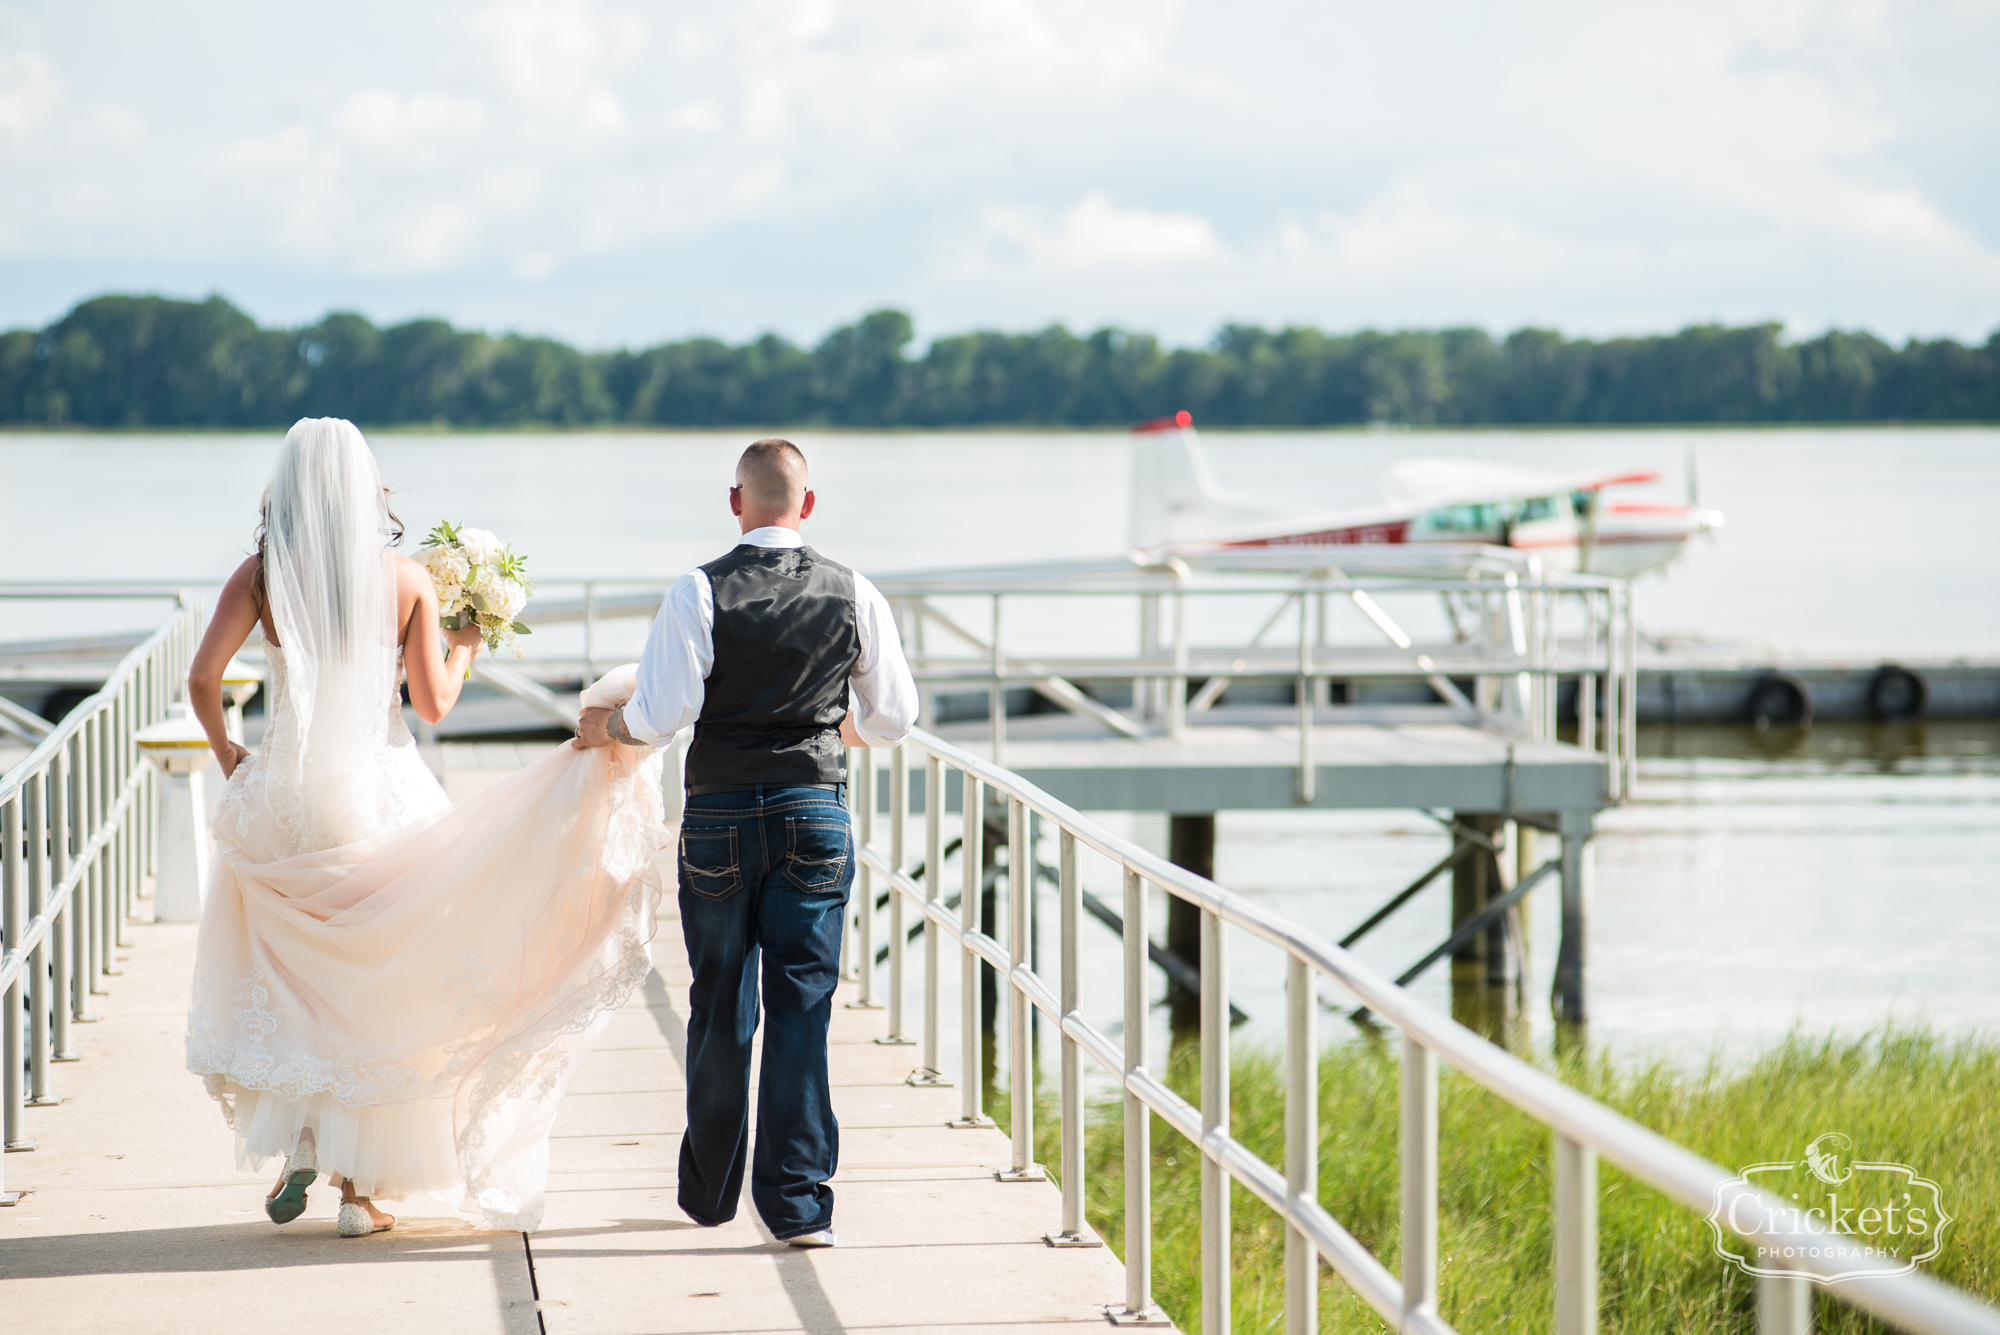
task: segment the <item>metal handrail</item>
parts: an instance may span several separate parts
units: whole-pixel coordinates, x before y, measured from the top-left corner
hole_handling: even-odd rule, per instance
[[[124,925],[147,876],[157,869],[157,789],[154,768],[139,755],[136,732],[165,717],[180,692],[205,620],[202,608],[175,591],[153,589],[176,597],[176,610],[147,639],[124,656],[98,691],[80,703],[28,755],[0,776],[0,969],[0,1013],[7,1017],[0,1043],[5,1076],[0,1081],[0,1111],[7,1150],[34,1148],[23,1129],[24,1107],[62,1102],[50,1089],[49,1064],[79,1059],[71,1044],[71,1024],[92,1022],[89,997],[105,993],[104,980],[116,974],[114,947],[124,945]],[[27,1018],[27,1054],[22,1053],[24,1011]]]
[[[1387,980],[1326,938],[1112,833],[1021,777],[919,729],[890,753],[889,851],[876,848],[877,785],[872,751],[850,752],[857,817],[863,1002],[872,1001],[875,877],[890,887],[888,1041],[903,1041],[904,901],[922,913],[926,961],[920,1071],[937,1074],[941,939],[959,943],[963,1035],[960,1125],[985,1125],[977,1012],[977,964],[990,964],[1009,988],[1013,1162],[1003,1179],[1036,1179],[1027,1017],[1030,1006],[1049,1016],[1061,1030],[1061,1218],[1052,1245],[1090,1245],[1083,1213],[1084,1107],[1080,1058],[1087,1054],[1117,1080],[1124,1094],[1126,1303],[1109,1315],[1120,1324],[1162,1324],[1151,1297],[1150,1113],[1202,1150],[1202,1330],[1221,1335],[1230,1329],[1229,1179],[1237,1180],[1285,1220],[1287,1231],[1287,1330],[1295,1335],[1317,1330],[1317,1258],[1324,1258],[1392,1327],[1408,1331],[1452,1331],[1437,1311],[1438,1063],[1440,1058],[1554,1131],[1555,1303],[1559,1335],[1588,1335],[1596,1329],[1597,1157],[1703,1214],[1738,1199],[1768,1226],[1742,1237],[1803,1247],[1801,1265],[1823,1276],[1854,1270],[1855,1262],[1816,1259],[1827,1235],[1788,1223],[1783,1201],[1529,1065]],[[1402,1034],[1402,1275],[1394,1275],[1317,1201],[1317,979],[1331,979]],[[1226,931],[1241,929],[1287,954],[1286,1165],[1269,1164],[1230,1135]],[[1150,1071],[1147,1050],[1146,899],[1154,885],[1201,911],[1200,1104],[1189,1103]],[[1122,867],[1124,885],[1124,1019],[1121,1046],[1080,1013],[1078,846],[1090,847]],[[1873,1273],[1844,1279],[1838,1297],[1896,1326],[1928,1335],[2000,1335],[2000,1312],[1935,1279],[1871,1261]],[[1031,814],[1059,830],[1060,965],[1054,987],[1028,961]],[[1005,944],[979,930],[985,790],[1005,800],[1010,851],[1010,924]],[[947,771],[962,777],[962,892],[956,913],[943,904],[942,846]],[[1759,1324],[1768,1335],[1801,1331],[1806,1278],[1760,1279]],[[922,881],[910,875],[906,853],[912,755],[925,763]]]
[[[1429,683],[1447,716],[1535,741],[1555,739],[1559,678],[1577,680],[1578,746],[1603,757],[1604,796],[1613,802],[1628,796],[1635,776],[1637,640],[1629,582],[1584,574],[1549,575],[1532,554],[1508,548],[1443,546],[1222,549],[1159,559],[1140,554],[1009,567],[881,575],[875,582],[896,608],[900,633],[927,703],[941,687],[984,688],[996,762],[1005,762],[1005,691],[1026,685],[1069,711],[1130,738],[1153,726],[1178,739],[1190,720],[1220,700],[1232,677],[1292,680],[1298,700],[1298,796],[1309,803],[1316,788],[1313,700],[1333,681],[1416,679]],[[1010,650],[1001,632],[1006,599],[1116,597],[1140,600],[1141,641],[1137,655],[1060,659]],[[665,590],[654,577],[547,576],[522,617],[531,625],[581,624],[582,659],[537,658],[542,671],[597,676],[599,623],[655,615]],[[1254,649],[1295,607],[1296,640],[1236,667],[1237,654],[1188,643],[1187,614],[1192,601],[1273,596],[1285,600],[1248,647]],[[1448,646],[1415,645],[1385,614],[1373,595],[1437,595],[1484,604],[1475,638]],[[188,582],[140,581],[117,584],[0,582],[0,598],[187,596]],[[1350,598],[1388,641],[1360,657],[1314,639],[1313,624],[1324,637],[1326,599]],[[493,671],[490,659],[474,675],[554,724],[568,725],[569,703],[517,670]],[[964,629],[932,600],[970,597],[991,600],[991,638]],[[1078,679],[1131,682],[1136,719],[1105,706],[1075,684]],[[1557,605],[1567,600],[1583,609],[1583,643],[1570,649],[1556,641]],[[935,625],[974,650],[969,657],[928,653],[924,627]],[[550,598],[551,588],[577,589],[581,597]],[[1461,693],[1453,678],[1475,682],[1473,697]],[[1191,701],[1190,677],[1209,683]]]
[[[985,688],[995,759],[1005,763],[1005,690],[1024,685],[1121,735],[1140,737],[1146,724],[1106,707],[1073,684],[1079,679],[1130,681],[1137,711],[1178,738],[1190,717],[1212,706],[1232,676],[1291,678],[1296,683],[1299,721],[1299,795],[1309,802],[1315,788],[1311,700],[1329,680],[1417,679],[1428,682],[1452,717],[1472,720],[1530,740],[1554,740],[1558,678],[1578,681],[1579,746],[1603,756],[1606,798],[1626,797],[1634,777],[1636,646],[1629,582],[1591,575],[1547,575],[1533,555],[1505,548],[1440,546],[1421,550],[1323,547],[1217,551],[1159,560],[1133,556],[999,568],[880,575],[874,582],[897,609],[899,632],[927,699],[941,685]],[[1139,655],[1061,659],[1010,652],[1001,633],[1006,598],[1138,597],[1142,605]],[[595,676],[599,623],[654,615],[666,590],[642,579],[549,578],[522,616],[531,624],[581,624],[583,677]],[[1240,654],[1189,645],[1185,614],[1189,601],[1271,596],[1285,599],[1251,648],[1296,605],[1296,662],[1235,663]],[[1396,627],[1372,596],[1411,594],[1455,596],[1491,604],[1477,641],[1426,651]],[[1310,628],[1329,597],[1350,598],[1388,639],[1380,661],[1314,642]],[[962,627],[931,600],[969,597],[991,600],[991,637]],[[1583,643],[1569,651],[1556,640],[1556,604],[1566,598],[1583,608]],[[960,658],[927,653],[923,628],[934,624],[973,651]],[[1473,678],[1477,700],[1460,693],[1452,677]],[[1190,703],[1189,677],[1207,677],[1209,685]],[[547,589],[578,588],[581,597],[551,598]],[[547,704],[509,690],[551,719]],[[1172,609],[1171,643],[1162,632],[1164,608]],[[1597,727],[1600,697],[1606,726]]]

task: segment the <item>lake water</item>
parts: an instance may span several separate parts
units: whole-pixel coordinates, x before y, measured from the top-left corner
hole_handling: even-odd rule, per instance
[[[1623,1054],[1697,1058],[1717,1046],[1738,1056],[1798,1026],[1858,1032],[1896,1015],[1958,1033],[2000,1024],[2000,724],[1826,725],[1789,745],[1723,728],[1648,732],[1637,800],[1602,820],[1591,953],[1593,1036]],[[1693,458],[1702,502],[1727,514],[1725,530],[1640,586],[1640,622],[1647,630],[1876,653],[2000,652],[2000,546],[1990,538],[2000,505],[2000,429],[1211,433],[1203,441],[1220,484],[1317,509],[1372,500],[1377,469],[1410,454],[1460,454],[1537,466],[1660,470],[1654,499],[1682,500]],[[401,515],[417,535],[441,518],[466,519],[515,541],[544,581],[589,574],[664,579],[728,547],[736,536],[723,495],[744,434],[382,435],[372,438]],[[1122,433],[803,433],[822,507],[809,526],[816,546],[865,571],[1107,553],[1123,546],[1126,446]],[[247,550],[276,435],[0,436],[0,581],[170,578],[215,584]],[[1336,937],[1443,852],[1444,837],[1418,813],[1225,813],[1219,825],[1218,880]],[[0,603],[0,642],[137,626],[150,618],[143,606]],[[1362,956],[1392,974],[1443,937],[1445,889],[1427,891],[1363,944]],[[1252,1040],[1276,1039],[1283,1006],[1275,973],[1246,942],[1234,974]],[[1526,993],[1530,1041],[1544,1040],[1557,915],[1550,897],[1530,914],[1535,975]],[[1092,950],[1115,1014],[1115,955],[1103,933]],[[642,626],[606,632],[604,656],[635,653]],[[1441,974],[1419,984],[1433,1002],[1449,1001]],[[1162,837],[1148,818],[1121,818],[1144,839]],[[1115,902],[1115,880],[1086,871],[1096,891]]]

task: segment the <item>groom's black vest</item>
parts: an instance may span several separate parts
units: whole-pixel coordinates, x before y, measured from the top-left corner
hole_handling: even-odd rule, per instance
[[[703,567],[714,595],[713,661],[685,770],[689,787],[795,786],[846,782],[845,751],[838,728],[847,711],[848,678],[859,657],[853,574],[806,547],[783,549],[743,545]]]

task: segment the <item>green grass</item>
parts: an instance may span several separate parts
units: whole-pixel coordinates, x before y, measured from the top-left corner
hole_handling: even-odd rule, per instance
[[[1805,1142],[1830,1129],[1846,1132],[1860,1157],[1909,1163],[1939,1182],[1952,1215],[1945,1252],[1925,1271],[1992,1301],[2000,1297],[2000,1045],[1990,1040],[1947,1041],[1922,1030],[1899,1029],[1861,1039],[1791,1039],[1747,1065],[1688,1074],[1664,1065],[1621,1071],[1601,1061],[1568,1061],[1557,1072],[1565,1081],[1725,1167],[1797,1156]],[[1440,1072],[1440,1309],[1462,1331],[1540,1332],[1553,1329],[1549,1131],[1482,1088],[1446,1069]],[[1714,1255],[1704,1219],[1608,1165],[1600,1165],[1600,1328],[1606,1332],[1749,1332],[1754,1329],[1753,1280]],[[1399,1268],[1399,1070],[1393,1057],[1369,1047],[1330,1049],[1321,1064],[1321,1202],[1394,1273]],[[1155,1298],[1185,1331],[1199,1328],[1199,1154],[1156,1118],[1152,1126]],[[1274,1215],[1239,1186],[1233,1200],[1235,1331],[1280,1331],[1284,1327],[1283,1232]],[[1233,1134],[1274,1165],[1282,1165],[1283,1104],[1280,1062],[1272,1052],[1239,1053],[1233,1070]],[[1093,1109],[1087,1141],[1086,1194],[1089,1223],[1122,1254],[1122,1115],[1114,1103]],[[1347,1332],[1389,1330],[1336,1275],[1322,1267],[1321,1330]],[[1816,1287],[1816,1331],[1885,1330]],[[1038,1127],[1038,1159],[1051,1166],[1060,1161],[1054,1110],[1045,1100]],[[1194,1099],[1199,1070],[1184,1053],[1170,1064],[1169,1083]]]

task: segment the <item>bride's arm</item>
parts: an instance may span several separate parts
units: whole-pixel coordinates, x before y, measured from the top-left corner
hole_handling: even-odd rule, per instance
[[[403,632],[404,670],[410,700],[419,717],[432,725],[444,718],[456,704],[471,664],[483,640],[476,626],[440,632],[436,593],[429,575],[413,561],[398,557],[399,608],[403,609]],[[449,655],[440,646],[440,633],[449,645]]]
[[[225,584],[188,673],[188,695],[197,719],[206,731],[212,751],[227,779],[249,752],[227,737],[221,689],[223,674],[236,651],[241,648],[260,618],[254,581],[260,560],[253,556],[242,563]]]

